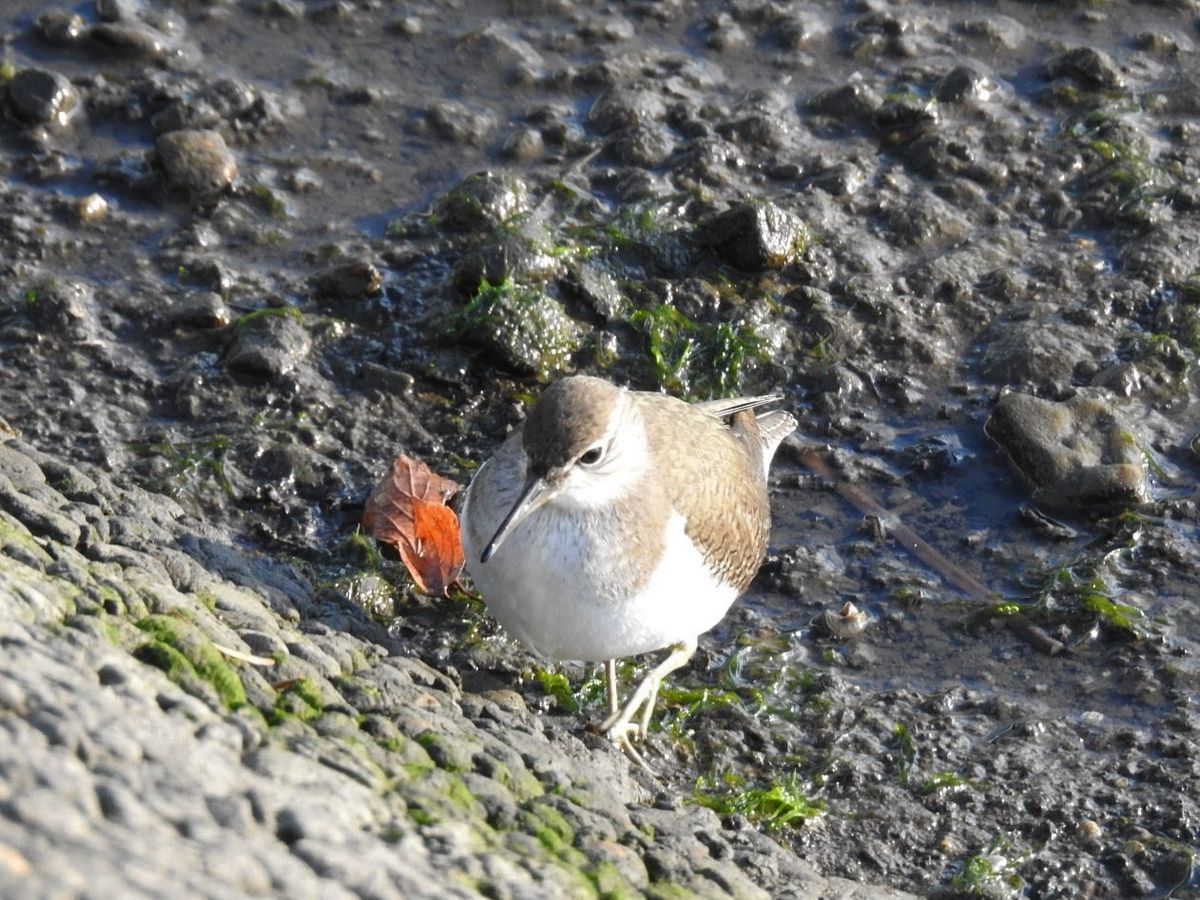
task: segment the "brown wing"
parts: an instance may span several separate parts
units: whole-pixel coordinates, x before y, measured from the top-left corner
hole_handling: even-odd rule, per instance
[[[672,477],[663,480],[673,506],[686,519],[686,531],[718,578],[740,592],[748,585],[764,558],[770,524],[769,508],[761,444],[754,413],[746,409],[733,415],[733,429],[709,413],[672,397],[644,393],[645,402],[654,406],[658,414],[646,417],[647,433],[655,457],[673,468]],[[678,434],[693,436],[683,447],[679,445]]]

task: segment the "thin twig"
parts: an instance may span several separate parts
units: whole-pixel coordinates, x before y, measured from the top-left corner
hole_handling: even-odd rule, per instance
[[[831,484],[836,492],[862,513],[878,518],[892,536],[909,551],[969,598],[981,603],[994,604],[1000,601],[997,595],[926,541],[900,519],[899,515],[888,510],[861,488],[837,478],[832,468],[820,453],[803,444],[797,436],[793,435],[786,439],[798,453],[801,462],[819,477]],[[1065,651],[1065,645],[1021,616],[1010,618],[1011,625],[1035,648],[1052,655]]]
[[[269,667],[276,665],[276,660],[272,658],[264,657],[240,651],[214,642],[213,645],[217,650],[228,657],[240,660],[256,666]]]

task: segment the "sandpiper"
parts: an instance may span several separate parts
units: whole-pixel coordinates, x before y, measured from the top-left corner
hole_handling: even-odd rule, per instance
[[[493,616],[537,655],[554,659],[604,663],[609,715],[599,727],[641,765],[645,765],[629,741],[645,737],[661,680],[691,659],[699,635],[716,625],[753,577],[764,558],[770,524],[766,471],[781,440],[796,428],[796,420],[782,409],[755,413],[756,408],[781,398],[767,395],[690,404],[662,394],[630,391],[596,377],[572,376],[548,386],[525,420],[473,477],[461,509],[461,531],[468,569]],[[622,706],[618,704],[615,660],[670,647],[669,655],[649,671]]]

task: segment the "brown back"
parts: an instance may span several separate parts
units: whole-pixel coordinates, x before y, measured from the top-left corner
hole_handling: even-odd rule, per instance
[[[749,584],[764,558],[770,525],[769,510],[761,438],[753,410],[743,410],[732,416],[732,429],[710,414],[677,399],[644,392],[637,397],[643,408],[647,433],[654,458],[671,469],[671,477],[662,479],[673,507],[686,518],[686,532],[717,577],[740,592]],[[678,436],[683,433],[691,436],[686,445],[680,446]]]

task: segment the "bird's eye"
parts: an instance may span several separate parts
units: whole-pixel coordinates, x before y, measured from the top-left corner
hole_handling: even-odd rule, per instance
[[[579,457],[578,462],[585,466],[591,466],[597,464],[601,459],[603,455],[603,448],[599,445],[588,450]]]

